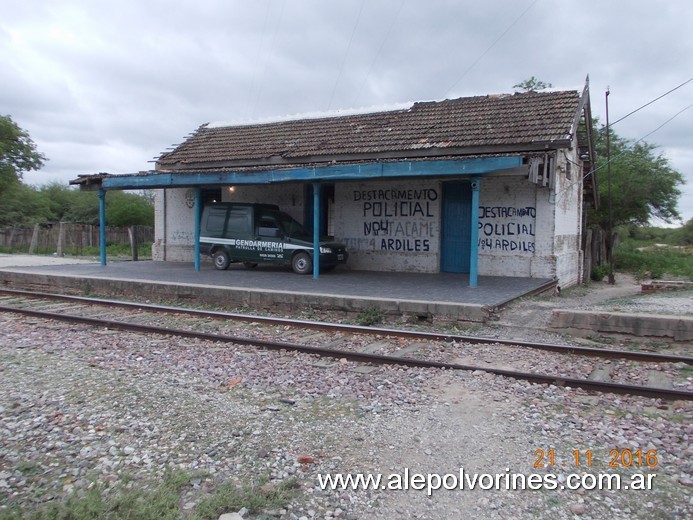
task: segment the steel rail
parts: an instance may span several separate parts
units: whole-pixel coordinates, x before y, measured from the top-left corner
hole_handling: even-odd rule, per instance
[[[52,320],[86,324],[120,330],[201,339],[211,341],[258,346],[266,349],[292,351],[340,359],[345,358],[351,361],[422,368],[433,368],[466,371],[479,371],[534,383],[580,388],[586,390],[610,393],[633,395],[669,400],[693,400],[693,392],[680,390],[646,387],[594,381],[590,380],[512,371],[508,370],[433,361],[420,360],[383,355],[346,351],[322,347],[315,347],[290,343],[240,337],[138,324],[129,323],[106,319],[69,315],[14,307],[0,306],[0,312],[15,313]]]
[[[464,342],[474,344],[495,344],[513,347],[519,346],[532,349],[610,359],[622,359],[657,363],[680,362],[693,366],[693,357],[664,354],[565,345],[500,339],[474,336],[383,328],[271,317],[255,315],[194,309],[134,302],[37,292],[0,288],[0,293],[33,298],[45,298],[133,309],[140,309],[155,312],[183,313],[195,316],[272,324],[320,330],[342,331],[348,333],[356,333],[450,342]]]

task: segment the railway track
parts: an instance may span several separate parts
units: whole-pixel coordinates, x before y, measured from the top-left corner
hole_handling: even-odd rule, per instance
[[[693,365],[693,358],[663,354],[514,341],[431,332],[409,331],[267,317],[63,295],[0,289],[0,312],[18,313],[35,317],[150,334],[174,335],[226,343],[252,345],[268,349],[303,352],[337,360],[344,358],[354,362],[483,372],[536,383],[570,387],[593,391],[637,395],[668,400],[693,400],[693,393],[684,369]]]

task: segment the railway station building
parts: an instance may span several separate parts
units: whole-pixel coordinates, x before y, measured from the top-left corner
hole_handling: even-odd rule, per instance
[[[582,90],[489,95],[409,104],[385,110],[306,115],[259,122],[203,124],[179,145],[160,155],[153,171],[117,175],[103,174],[82,176],[71,182],[85,189],[100,189],[102,202],[109,189],[156,189],[154,259],[158,261],[193,261],[199,270],[199,235],[201,208],[210,200],[274,204],[300,222],[316,237],[329,234],[349,248],[349,263],[339,269],[426,273],[468,273],[469,285],[475,287],[480,275],[556,279],[563,288],[583,281],[583,233],[586,211],[598,204],[588,85]]]

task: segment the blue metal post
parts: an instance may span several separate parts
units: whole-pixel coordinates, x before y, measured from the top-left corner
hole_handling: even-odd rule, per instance
[[[479,211],[479,199],[480,177],[471,177],[471,184],[472,197],[471,206],[471,227],[470,250],[470,262],[469,287],[476,288],[478,284],[478,233]]]
[[[105,266],[107,262],[106,255],[106,222],[105,199],[106,191],[100,187],[98,195],[99,199],[99,224],[100,222],[99,230],[100,252],[100,261],[102,266]]]
[[[313,222],[313,246],[314,250],[313,259],[313,278],[317,280],[319,276],[319,252],[320,247],[319,243],[320,233],[320,190],[321,188],[319,183],[313,183],[313,205],[314,209]]]
[[[201,210],[202,212],[201,203],[201,187],[196,185],[194,195],[194,265],[196,271],[200,271],[200,238]]]

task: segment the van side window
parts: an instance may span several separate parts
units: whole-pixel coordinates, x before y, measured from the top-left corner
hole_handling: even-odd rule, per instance
[[[248,234],[250,231],[250,212],[248,208],[231,208],[229,212],[227,230],[227,235],[238,234]]]
[[[206,229],[208,233],[217,234],[221,235],[223,233],[226,216],[226,208],[217,208],[213,207],[209,209],[206,225]]]
[[[278,222],[274,214],[260,213],[257,220],[257,232],[258,236],[265,237],[279,238],[281,234]]]
[[[268,228],[278,228],[277,221],[273,218],[261,217],[261,219],[259,223],[259,227]]]

